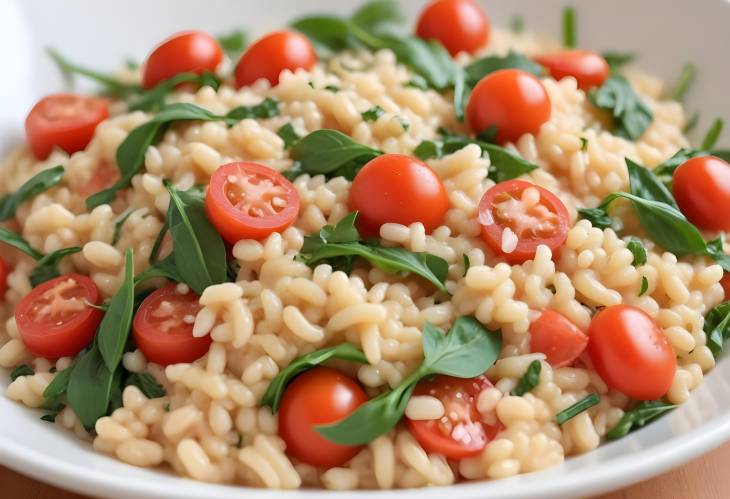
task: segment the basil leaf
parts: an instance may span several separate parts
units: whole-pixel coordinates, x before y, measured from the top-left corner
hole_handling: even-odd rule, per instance
[[[713,123],[702,142],[701,149],[705,150],[709,150],[713,148],[720,136],[722,132],[724,125],[724,121],[718,117]]]
[[[165,186],[170,194],[171,201],[168,212],[168,224],[173,242],[173,256],[176,269],[184,283],[188,285],[199,295],[209,286],[225,282],[227,278],[226,257],[225,247],[221,236],[211,224],[206,215],[204,199],[186,192],[180,192],[168,181],[164,181]]]
[[[31,376],[35,374],[35,371],[31,367],[26,364],[21,364],[13,369],[10,374],[10,382],[15,381],[17,378],[25,376]]]
[[[53,379],[44,390],[43,395],[47,402],[51,402],[59,398],[66,393],[71,374],[73,370],[73,366],[71,366],[57,373]]]
[[[38,261],[35,269],[30,273],[29,278],[31,285],[35,287],[42,283],[57,277],[61,276],[58,265],[63,258],[72,254],[78,253],[82,251],[82,247],[71,247],[57,250],[43,257]]]
[[[454,104],[456,118],[460,122],[464,121],[466,107],[471,89],[467,87],[466,78],[466,74],[463,68],[457,66],[455,69],[453,82],[454,86],[453,104]],[[407,129],[404,125],[404,129],[407,130]]]
[[[561,425],[579,414],[596,405],[601,401],[599,395],[592,393],[564,410],[556,414],[556,422]]]
[[[343,343],[336,346],[315,351],[298,358],[291,363],[278,374],[274,377],[263,396],[261,400],[261,405],[270,407],[274,413],[278,412],[281,399],[287,386],[295,377],[304,372],[329,360],[333,359],[346,360],[363,364],[367,364],[367,359],[363,353],[357,348],[351,344],[347,343]]]
[[[191,84],[198,87],[209,86],[217,91],[221,83],[220,78],[210,71],[205,71],[200,74],[189,72],[179,73],[160,83],[151,89],[140,92],[138,97],[131,101],[128,108],[130,112],[139,110],[146,111],[154,110],[162,108],[165,104],[166,97],[173,92],[180,84]]]
[[[614,135],[633,140],[638,139],[653,121],[653,114],[650,109],[634,91],[628,81],[624,77],[614,73],[602,86],[589,92],[588,99],[594,106],[611,112],[614,119]]]
[[[530,391],[539,384],[542,363],[538,360],[534,360],[529,365],[525,372],[518,382],[515,388],[512,390],[511,394],[517,396],[521,396]]]
[[[321,57],[325,58],[343,50],[358,48],[358,43],[351,35],[348,22],[335,16],[325,16],[311,16],[299,19],[292,23],[290,26],[308,37]]]
[[[163,386],[158,383],[154,376],[148,373],[133,373],[126,379],[126,385],[131,385],[135,386],[149,399],[159,398],[165,396],[166,392]]]
[[[351,22],[364,29],[369,30],[374,30],[381,27],[386,24],[395,24],[403,21],[403,16],[399,9],[398,3],[391,0],[371,0],[358,9],[350,18]]]
[[[384,114],[385,114],[385,110],[381,107],[376,105],[361,114],[362,119],[367,122],[374,122],[378,119]]]
[[[562,20],[563,24],[562,28],[563,36],[563,45],[569,48],[575,48],[577,45],[576,37],[575,15],[575,11],[573,7],[564,7]]]
[[[96,337],[98,349],[109,371],[113,372],[118,366],[127,343],[134,311],[134,268],[133,253],[131,249],[127,249],[125,256],[125,271],[123,283],[111,299],[109,306],[100,324]]]
[[[613,220],[608,215],[605,210],[598,208],[578,208],[577,210],[580,218],[590,221],[593,226],[602,229],[611,228],[613,224]]]
[[[268,97],[258,104],[249,106],[239,106],[231,110],[225,115],[225,119],[228,124],[233,124],[237,121],[248,119],[264,119],[273,117],[278,115],[279,111],[279,104],[277,100]]]
[[[358,242],[360,239],[359,233],[355,225],[358,212],[352,212],[347,215],[339,222],[334,226],[326,225],[321,229],[317,235],[322,243],[349,243]]]
[[[528,161],[507,149],[494,144],[484,143],[483,148],[488,154],[491,162],[488,177],[497,183],[516,178],[536,170],[538,166]]]
[[[0,221],[8,220],[15,216],[18,208],[21,204],[27,201],[57,185],[62,180],[64,173],[64,167],[59,165],[52,168],[42,171],[31,178],[22,185],[16,192],[3,196],[0,200]]]
[[[492,72],[503,69],[519,69],[532,74],[537,77],[543,76],[544,72],[543,67],[521,54],[511,51],[505,56],[487,56],[479,59],[471,63],[464,68],[466,75],[466,82],[470,87],[474,87],[479,81]]]
[[[114,229],[113,236],[111,241],[111,245],[114,246],[118,243],[121,236],[121,231],[122,227],[127,220],[136,209],[132,207],[130,207],[117,217],[114,224]]]
[[[647,263],[647,255],[646,250],[642,243],[640,239],[632,236],[627,243],[627,248],[632,252],[633,256],[633,260],[632,265],[635,267],[639,267]]]
[[[298,174],[307,173],[311,175],[323,174],[328,178],[343,176],[352,179],[362,166],[372,159],[382,154],[379,150],[360,144],[339,131],[327,129],[322,129],[312,132],[301,139],[291,148],[291,154],[294,159],[299,162]]]
[[[726,272],[730,272],[730,255],[726,254],[723,248],[723,235],[706,243],[706,254],[715,260]]]
[[[688,62],[683,67],[677,82],[673,90],[670,94],[669,98],[676,101],[681,102],[683,99],[689,87],[695,76],[695,72],[696,68],[693,64]]]
[[[679,150],[670,158],[663,163],[657,166],[653,171],[656,176],[663,177],[671,177],[676,169],[678,167],[689,159],[700,156],[706,156],[711,155],[717,157],[726,161],[730,161],[730,150],[708,150],[685,148]]]
[[[277,135],[283,140],[285,145],[285,149],[289,149],[301,138],[294,129],[293,125],[290,123],[286,123],[277,130]]]
[[[671,193],[667,188],[652,171],[626,158],[625,160],[627,167],[629,176],[630,192],[634,195],[647,200],[651,200],[666,204],[678,210],[679,209]]]
[[[239,57],[247,45],[247,36],[245,31],[241,30],[232,30],[234,31],[217,36],[216,38],[219,44],[227,56],[232,62],[236,63]]]
[[[107,367],[101,354],[94,345],[90,350],[83,354],[75,364],[68,380],[67,393],[67,402],[87,430],[91,430],[98,419],[106,414],[110,403],[113,384],[117,380],[117,376]]]
[[[724,347],[724,343],[730,336],[730,301],[726,301],[715,306],[706,316],[703,328],[706,335],[707,340],[707,344],[716,359],[722,352]]]
[[[0,227],[0,241],[14,247],[29,256],[35,260],[40,260],[43,256],[41,253],[32,248],[28,242],[23,239],[20,235],[3,227]]]
[[[641,402],[632,409],[624,413],[624,414],[615,426],[608,431],[606,435],[607,439],[617,439],[625,436],[633,430],[642,427],[677,407],[676,405],[668,404],[658,400],[653,401],[645,401]]]
[[[64,75],[68,76],[78,74],[93,80],[102,85],[109,94],[121,97],[125,97],[129,95],[140,91],[141,87],[136,84],[131,84],[122,82],[112,76],[92,70],[71,62],[54,49],[48,48],[46,50],[51,58],[58,66]]]
[[[496,360],[500,353],[502,340],[500,332],[488,331],[475,317],[463,316],[457,319],[446,335],[429,323],[425,324],[423,332],[424,366],[430,374],[443,374],[463,378],[475,377],[484,373]]]
[[[56,418],[61,411],[65,408],[65,404],[60,404],[59,406],[50,412],[40,417],[41,420],[44,421],[51,423],[55,423]]]
[[[439,158],[443,156],[443,151],[441,145],[437,142],[429,140],[424,140],[414,149],[413,154],[420,159],[425,160],[429,159],[434,157]]]
[[[639,297],[644,295],[648,290],[648,284],[649,286],[648,280],[646,276],[642,276],[641,281],[641,285],[640,290],[638,295]]]
[[[608,64],[612,72],[616,71],[626,64],[632,63],[637,56],[637,53],[627,52],[621,52],[605,51],[602,55]]]

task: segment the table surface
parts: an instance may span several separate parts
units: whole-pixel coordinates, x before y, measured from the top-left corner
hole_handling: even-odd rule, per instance
[[[686,498],[701,499],[720,499],[727,496],[730,489],[730,475],[727,471],[727,464],[730,460],[730,442],[711,453],[675,470],[625,489],[604,496],[598,499],[682,499]],[[4,467],[0,467],[0,482],[2,489],[2,498],[10,499],[84,499],[84,496],[64,491],[20,475]]]

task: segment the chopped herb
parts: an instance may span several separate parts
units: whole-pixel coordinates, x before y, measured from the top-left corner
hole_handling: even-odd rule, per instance
[[[643,296],[648,290],[649,283],[647,278],[646,276],[642,276],[641,283],[641,287],[638,296]]]
[[[397,118],[404,132],[409,130],[410,126],[410,123],[403,118],[399,116],[395,118]]]
[[[695,77],[695,73],[696,69],[694,64],[688,62],[683,66],[678,80],[673,90],[670,95],[670,99],[680,102],[683,101],[685,95]]]
[[[220,35],[217,38],[218,43],[231,61],[236,62],[246,46],[247,42],[247,34],[242,30],[236,30]]]
[[[237,449],[241,449],[243,446],[244,437],[242,433],[239,432],[238,434],[238,438],[236,443],[235,446]]]
[[[171,408],[171,406],[169,402],[165,404],[164,404],[163,408],[165,412],[170,412]]]
[[[118,243],[121,236],[121,231],[122,227],[127,220],[136,209],[132,207],[130,207],[117,217],[114,224],[114,229],[113,236],[111,241],[111,245],[114,246]]]
[[[623,52],[615,52],[607,51],[602,54],[612,71],[616,71],[625,65],[631,63],[637,57],[637,53]]]
[[[700,117],[700,113],[697,111],[692,114],[692,115],[683,128],[682,132],[686,134],[694,130],[699,122]]]
[[[614,135],[633,140],[638,139],[653,121],[653,114],[648,106],[635,92],[627,80],[621,75],[613,74],[602,86],[589,92],[588,98],[593,105],[601,109],[611,111],[614,121]]]
[[[310,133],[294,144],[291,150],[291,155],[298,163],[296,170],[297,176],[306,173],[313,175],[323,174],[328,178],[343,176],[351,181],[361,167],[370,160],[382,154],[379,150],[357,143],[348,136],[336,130],[321,129]]]
[[[283,140],[285,145],[285,149],[289,149],[301,138],[294,129],[293,125],[290,123],[286,123],[277,130],[277,135]]]
[[[470,262],[469,256],[465,253],[464,255],[463,253],[463,263],[464,271],[463,275],[466,276],[471,265]]]
[[[10,382],[15,381],[17,378],[25,376],[31,376],[35,374],[34,370],[26,364],[21,364],[12,370],[10,374]]]
[[[376,105],[361,114],[362,119],[367,122],[374,122],[378,119],[385,114],[385,110],[379,106]]]
[[[255,105],[243,106],[239,106],[231,110],[222,117],[221,117],[223,121],[230,125],[238,121],[246,119],[264,119],[273,117],[279,114],[278,100],[268,97],[261,102]]]
[[[588,139],[584,137],[580,137],[581,147],[581,151],[587,151],[589,143]]]
[[[133,385],[140,389],[140,390],[148,399],[159,398],[165,396],[166,392],[163,386],[149,373],[133,373],[127,378],[126,383],[128,385]]]
[[[511,18],[509,23],[510,29],[514,34],[521,34],[524,30],[524,18],[516,15]]]
[[[708,131],[703,140],[701,147],[701,149],[705,150],[709,150],[714,147],[722,132],[724,125],[724,121],[718,117],[713,123],[711,127]]]
[[[64,167],[59,165],[52,168],[44,170],[32,177],[13,193],[7,194],[0,198],[0,221],[4,221],[15,217],[18,207],[25,202],[46,191],[57,185],[62,180],[64,173]]]
[[[627,244],[627,247],[633,255],[633,260],[632,265],[635,267],[639,267],[647,263],[647,255],[646,250],[639,238],[631,236]]]
[[[338,91],[342,90],[338,87],[334,85],[327,85],[323,89],[331,92],[334,93],[340,92]]]
[[[562,20],[563,24],[562,28],[563,36],[563,45],[569,48],[575,48],[577,45],[576,26],[575,17],[576,17],[574,7],[566,7],[563,11],[563,16]]]
[[[579,414],[596,405],[600,402],[600,398],[598,394],[592,393],[564,410],[556,414],[556,420],[559,425],[561,425]]]
[[[613,439],[622,438],[632,431],[641,427],[656,419],[677,407],[676,405],[668,404],[658,400],[653,401],[642,401],[633,408],[624,413],[624,414],[615,426],[608,431],[606,435],[607,439]]]
[[[539,384],[540,376],[542,365],[541,361],[537,360],[533,360],[529,365],[525,372],[518,382],[516,386],[512,391],[511,394],[517,396],[521,396],[530,391]]]

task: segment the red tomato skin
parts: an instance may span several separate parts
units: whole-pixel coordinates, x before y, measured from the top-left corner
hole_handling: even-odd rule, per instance
[[[724,273],[720,283],[722,285],[724,292],[724,299],[726,300],[730,300],[730,273]]]
[[[676,369],[676,356],[662,329],[643,310],[627,305],[616,305],[604,308],[594,316],[588,330],[588,353],[595,369],[608,386],[638,400],[653,400],[664,396],[671,385]]]
[[[206,71],[214,72],[223,60],[224,54],[222,49],[214,37],[204,32],[198,31],[185,31],[171,36],[156,46],[148,56],[144,64],[142,84],[144,88],[150,89],[180,73],[188,72],[200,74]]]
[[[192,291],[185,295],[180,295],[176,290],[177,284],[170,284],[153,292],[141,304],[133,320],[132,329],[134,342],[143,353],[148,361],[164,366],[180,363],[189,363],[198,359],[207,353],[212,342],[210,335],[195,338],[192,334],[193,324],[183,324],[177,327],[173,333],[163,332],[158,329],[150,319],[150,314],[155,311],[163,300],[178,300],[183,297],[183,301],[198,302],[198,297]]]
[[[419,37],[427,40],[435,39],[441,42],[453,57],[461,52],[473,53],[488,43],[490,32],[490,26],[488,18],[482,9],[472,0],[434,0],[423,9],[418,20],[416,32]]]
[[[486,191],[480,202],[478,209],[480,216],[490,210],[493,202],[498,195],[505,192],[516,195],[520,193],[529,187],[534,187],[540,192],[541,202],[549,207],[553,213],[558,215],[560,222],[558,229],[553,237],[537,240],[527,240],[520,238],[516,248],[513,252],[506,254],[502,252],[501,245],[503,228],[497,224],[485,224],[480,222],[482,227],[481,236],[487,245],[497,254],[503,256],[509,264],[520,264],[535,257],[538,245],[545,244],[551,249],[554,259],[567,238],[569,227],[569,214],[566,207],[558,197],[546,189],[529,182],[514,179],[497,184]]]
[[[296,219],[300,209],[300,200],[298,192],[290,181],[274,170],[263,165],[247,162],[237,162],[223,165],[216,170],[212,176],[206,194],[206,212],[209,219],[221,235],[228,243],[233,244],[243,239],[264,239],[274,232],[281,232],[291,225]],[[240,171],[262,177],[283,188],[286,192],[286,206],[280,213],[262,218],[248,216],[234,206],[228,199],[225,193],[229,175]]]
[[[466,112],[471,129],[478,134],[493,127],[497,129],[496,141],[500,143],[515,142],[526,133],[536,134],[544,123],[549,120],[551,113],[551,101],[543,84],[531,74],[518,69],[502,69],[489,74],[477,83],[468,100]]]
[[[608,77],[610,71],[608,63],[602,56],[592,51],[576,49],[572,49],[549,54],[545,54],[534,57],[535,62],[545,67],[556,81],[569,76],[575,77],[579,88],[585,91],[601,86]]]
[[[443,223],[444,216],[449,207],[448,194],[440,178],[429,166],[416,158],[399,154],[385,154],[370,161],[358,172],[351,186],[348,202],[349,209],[358,211],[357,226],[365,236],[379,236],[380,227],[386,223],[398,223],[406,226],[416,222],[422,222],[427,234]]]
[[[65,93],[49,95],[37,102],[31,110],[25,120],[25,128],[28,145],[37,159],[44,160],[49,156],[54,147],[58,147],[69,154],[85,149],[93,137],[97,125],[109,117],[108,104],[106,100],[102,99],[86,97]],[[80,114],[68,115],[63,111],[80,104],[88,107]],[[60,112],[61,116],[53,115]]]
[[[278,415],[279,427],[279,436],[286,442],[286,453],[307,464],[321,468],[328,468],[340,466],[354,457],[362,447],[339,445],[328,440],[315,430],[316,426],[334,423],[347,417],[358,407],[368,401],[368,397],[358,383],[336,370],[325,367],[317,367],[298,376],[286,389],[282,398]]]
[[[99,305],[103,299],[97,287],[89,277],[78,274],[68,274],[48,281],[37,286],[17,304],[15,311],[16,324],[23,342],[29,351],[38,356],[51,359],[76,355],[93,340],[97,329],[103,317],[103,313],[96,308],[88,307],[60,326],[52,323],[39,323],[32,313],[33,307],[37,298],[47,291],[68,280],[72,279],[83,288],[85,300],[94,305]]]
[[[0,302],[4,301],[4,297],[7,290],[7,278],[9,271],[7,264],[4,259],[0,255]]]
[[[554,368],[569,366],[578,358],[585,349],[588,343],[588,337],[568,319],[560,313],[550,310],[545,310],[536,321],[530,325],[531,340],[530,345],[531,352],[541,352],[545,354],[547,362]]]
[[[280,73],[287,68],[293,72],[300,68],[311,70],[318,61],[316,53],[310,41],[302,34],[292,31],[279,31],[268,34],[257,41],[246,50],[241,57],[235,69],[235,80],[238,88],[250,85],[264,77],[273,87],[279,83]]]
[[[716,231],[730,231],[730,173],[730,164],[717,157],[709,156],[702,156],[689,159],[675,170],[672,185],[673,194],[682,213],[694,224],[701,229]]]
[[[489,441],[493,440],[502,428],[501,425],[488,425],[479,421],[479,414],[476,408],[476,398],[481,391],[493,386],[489,380],[484,375],[469,379],[465,379],[442,375],[438,375],[419,383],[414,391],[414,395],[430,395],[440,399],[445,405],[446,413],[455,412],[461,416],[468,415],[468,422],[459,417],[459,423],[470,426],[477,433],[469,443],[459,442],[441,430],[442,421],[446,416],[440,420],[412,420],[406,417],[405,422],[408,429],[421,446],[428,452],[442,454],[449,459],[462,459],[479,455]]]

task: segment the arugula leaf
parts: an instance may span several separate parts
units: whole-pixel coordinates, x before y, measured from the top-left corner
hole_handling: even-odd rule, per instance
[[[0,241],[14,247],[29,256],[35,260],[40,260],[43,256],[41,253],[32,248],[28,242],[23,239],[20,235],[3,227],[0,227]]]
[[[301,373],[332,359],[346,360],[363,364],[367,364],[367,359],[360,349],[348,343],[343,343],[336,346],[315,351],[300,357],[295,360],[274,377],[263,396],[261,400],[261,405],[270,407],[274,413],[278,412],[280,403],[287,385],[297,376]]]
[[[374,122],[378,120],[384,113],[385,115],[385,111],[381,106],[376,105],[361,114],[362,119],[367,122]]]
[[[677,405],[668,404],[658,400],[646,401],[641,402],[633,408],[625,413],[614,427],[609,430],[605,436],[609,439],[615,439],[624,437],[633,430],[642,427],[677,407]]]
[[[613,224],[613,220],[608,215],[606,211],[600,208],[578,208],[577,210],[580,218],[590,221],[593,226],[602,229],[611,228]]]
[[[174,91],[180,84],[191,84],[197,87],[208,86],[217,91],[221,83],[221,79],[213,73],[207,70],[200,74],[189,72],[179,73],[166,80],[163,81],[151,89],[139,92],[139,95],[132,100],[128,106],[129,111],[150,111],[162,108],[165,104],[166,97]]]
[[[653,121],[653,114],[648,106],[634,91],[628,81],[622,76],[614,73],[602,86],[589,92],[588,98],[591,103],[600,109],[611,111],[614,121],[614,135],[633,140],[638,139]]]
[[[83,354],[75,364],[70,374],[66,391],[68,403],[83,425],[87,430],[91,430],[99,418],[105,415],[110,404],[113,385],[118,382],[121,371],[114,372],[110,371],[97,347],[93,345],[90,350]]]
[[[718,117],[713,123],[702,142],[701,149],[705,150],[709,150],[713,148],[720,136],[722,132],[724,125],[724,121]]]
[[[625,161],[628,169],[630,189],[631,193],[636,196],[647,200],[651,200],[666,204],[678,210],[679,209],[671,193],[667,188],[652,171],[626,158]]]
[[[640,290],[638,295],[639,297],[644,295],[648,290],[648,284],[649,286],[648,280],[646,276],[642,276],[641,281],[641,285]]]
[[[57,65],[64,75],[69,76],[77,74],[93,80],[102,85],[110,95],[118,96],[123,98],[140,91],[141,87],[137,84],[124,83],[112,76],[98,72],[71,62],[55,50],[47,47],[46,52]]]
[[[579,414],[596,405],[600,402],[600,396],[594,393],[592,393],[564,410],[556,414],[556,422],[561,425]]]
[[[109,371],[113,372],[118,366],[127,343],[134,311],[134,265],[132,249],[127,249],[125,256],[125,271],[123,283],[111,299],[109,306],[100,324],[96,337],[98,349]]]
[[[382,154],[379,150],[357,143],[348,136],[338,131],[329,129],[321,129],[313,132],[300,139],[291,149],[291,155],[298,162],[297,175],[305,173],[312,175],[324,174],[328,178],[343,176],[351,180],[363,165],[372,159]]]
[[[474,87],[479,81],[492,72],[503,69],[519,69],[528,72],[539,78],[544,74],[544,68],[530,59],[521,54],[511,51],[505,56],[487,56],[479,59],[471,63],[464,68],[466,75],[466,81],[469,87]]]
[[[43,171],[37,174],[24,183],[16,192],[3,196],[0,200],[0,221],[8,220],[15,216],[18,208],[21,204],[27,201],[57,185],[62,180],[64,173],[64,168],[61,164],[52,168]]]
[[[35,374],[35,371],[31,367],[26,364],[21,364],[13,369],[10,374],[10,382],[15,381],[17,378],[25,376],[31,376]]]
[[[637,54],[632,52],[621,52],[605,51],[602,55],[608,64],[612,72],[615,72],[623,66],[632,62],[637,56]]]
[[[234,31],[219,35],[216,38],[219,44],[229,59],[235,63],[247,45],[247,35],[245,31],[241,30],[232,30]]]
[[[575,48],[577,45],[577,39],[575,21],[575,11],[573,7],[564,7],[562,21],[563,45],[569,48]]]
[[[632,265],[635,267],[639,267],[647,263],[647,255],[646,250],[642,243],[640,239],[632,236],[629,240],[627,244],[627,248],[632,252],[633,256],[633,260]]]
[[[163,386],[158,383],[154,376],[148,373],[133,373],[126,379],[126,385],[132,385],[137,387],[148,399],[159,398],[165,396],[166,392]]]
[[[293,125],[290,123],[286,123],[277,130],[277,135],[283,140],[285,145],[285,149],[289,149],[301,138],[294,129]]]
[[[683,67],[677,82],[669,97],[673,100],[680,102],[682,101],[689,87],[695,76],[696,69],[694,64],[687,62]]]
[[[706,316],[703,328],[707,339],[707,344],[716,359],[722,352],[724,347],[724,343],[730,336],[730,301],[726,301],[714,307]]]
[[[113,236],[111,241],[111,245],[115,247],[121,237],[121,230],[123,225],[136,209],[137,208],[130,207],[117,217],[114,224],[114,229]]]
[[[516,386],[512,391],[511,394],[517,396],[521,396],[531,391],[536,386],[539,384],[542,363],[538,360],[534,360],[529,365],[525,372],[518,382]]]
[[[42,283],[57,277],[61,276],[58,265],[63,258],[70,255],[78,253],[82,251],[82,247],[70,247],[57,250],[43,257],[37,261],[35,269],[30,273],[29,278],[31,285],[35,287]]]
[[[684,148],[679,150],[670,158],[656,167],[653,171],[655,175],[663,179],[668,176],[670,181],[675,169],[689,159],[700,156],[715,156],[726,161],[730,161],[730,150],[707,150],[688,148]]]

